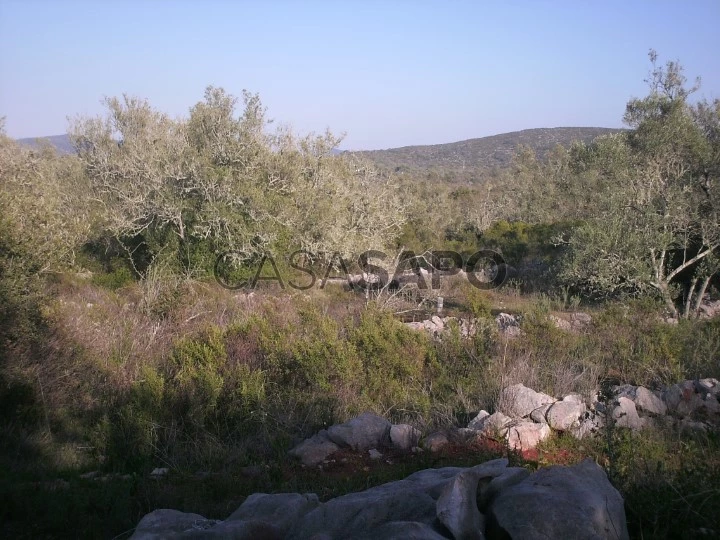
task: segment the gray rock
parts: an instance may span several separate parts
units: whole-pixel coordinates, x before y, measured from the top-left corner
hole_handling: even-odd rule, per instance
[[[546,424],[547,420],[546,415],[548,411],[552,404],[545,404],[531,412],[530,417],[534,422]]]
[[[521,467],[507,467],[503,473],[491,479],[491,481],[479,487],[479,495],[478,506],[483,512],[487,507],[501,491],[522,481],[530,475],[530,471]]]
[[[550,320],[556,328],[561,329],[559,330],[569,331],[573,329],[572,323],[564,319],[554,315],[549,315]]]
[[[382,446],[388,441],[391,425],[388,420],[372,413],[367,412],[342,424],[331,426],[327,431],[328,438],[338,446],[350,448],[356,451],[367,451],[372,448]]]
[[[584,403],[579,403],[575,401],[562,401],[552,404],[546,414],[547,421],[550,427],[558,431],[566,431],[579,426],[581,418],[586,410]]]
[[[244,521],[240,520],[219,522],[216,526],[208,529],[200,529],[188,530],[177,536],[178,539],[187,540],[219,540],[223,539],[242,540],[255,540],[259,539],[268,540],[282,540],[284,536],[284,532],[274,525],[265,521],[253,520]],[[164,539],[169,537],[163,536]]]
[[[664,390],[662,394],[662,398],[666,405],[669,412],[678,414],[684,416],[688,414],[689,410],[688,402],[692,400],[695,393],[695,386],[693,381],[684,381],[681,383],[672,385]]]
[[[509,426],[507,434],[508,446],[512,449],[522,451],[533,449],[542,441],[548,438],[551,434],[551,430],[548,424],[542,424],[526,421]]]
[[[476,440],[482,435],[481,431],[475,429],[469,428],[458,428],[452,432],[451,432],[454,437],[450,437],[454,440],[456,440],[461,443],[465,443]]]
[[[664,415],[667,411],[667,406],[663,400],[645,387],[640,386],[636,389],[634,402],[637,409],[644,412],[656,415]]]
[[[373,448],[368,451],[370,459],[374,460],[378,460],[383,458],[383,454],[376,449]]]
[[[374,529],[367,534],[353,537],[353,540],[395,540],[399,539],[416,540],[447,540],[447,537],[441,534],[430,525],[421,522],[401,521],[393,521],[382,525]]]
[[[409,452],[413,447],[417,446],[420,436],[420,431],[408,424],[400,424],[396,425],[392,425],[389,432],[391,444],[395,450],[403,452]]]
[[[186,513],[175,510],[167,509],[159,509],[145,515],[140,521],[135,529],[134,533],[131,537],[132,540],[158,540],[172,537],[187,531],[195,531],[208,529],[219,523],[215,520],[209,520],[200,515],[191,513]]]
[[[431,319],[431,320],[435,325],[438,330],[442,331],[444,328],[444,323],[442,319],[437,315],[433,315]]]
[[[431,452],[437,452],[449,444],[449,440],[445,434],[440,432],[436,432],[429,435],[423,440],[422,444],[423,448]]]
[[[696,391],[700,393],[709,393],[715,395],[720,393],[720,383],[717,379],[711,378],[706,378],[695,381]]]
[[[507,435],[508,427],[513,421],[511,418],[498,411],[487,417],[483,423],[481,430],[482,434],[490,438],[501,439]]]
[[[319,506],[320,503],[316,494],[299,494],[295,493],[273,494],[256,493],[249,496],[238,509],[227,518],[226,522],[256,520],[270,524],[277,528],[284,536],[296,521],[308,512]]]
[[[483,538],[484,526],[484,518],[478,509],[477,502],[477,492],[479,477],[476,471],[470,469],[459,474],[446,485],[437,502],[436,513],[438,519],[451,533],[454,539],[479,540]]]
[[[576,439],[582,439],[588,436],[596,435],[605,425],[605,421],[604,417],[596,414],[587,413],[578,426],[570,429],[569,431]]]
[[[338,445],[331,441],[328,437],[328,432],[322,429],[319,433],[304,441],[289,451],[290,455],[299,459],[305,466],[315,466],[320,464],[330,455],[336,452],[340,449]]]
[[[583,397],[579,394],[573,393],[575,394],[570,394],[566,396],[561,400],[564,402],[570,402],[580,404],[585,404],[585,401]]]
[[[414,474],[405,479],[375,487],[362,492],[348,494],[328,501],[306,514],[297,522],[288,535],[289,539],[305,540],[321,533],[331,538],[350,538],[363,535],[389,522],[398,521],[417,522],[432,525],[435,520],[436,510],[436,502],[449,480],[466,469],[449,467],[448,468],[424,470]]]
[[[486,483],[507,472],[508,459],[496,459],[463,471],[446,484],[437,501],[436,508],[437,519],[451,532],[454,539],[484,539],[484,518],[478,508],[477,494],[479,483],[482,479]]]
[[[499,403],[499,410],[512,417],[519,418],[526,417],[534,410],[545,404],[556,402],[554,398],[545,394],[537,392],[521,384],[517,384],[512,386],[505,388],[500,392]]]
[[[579,324],[585,326],[589,325],[592,321],[592,317],[588,314],[583,312],[575,312],[571,314],[571,322]]]
[[[481,410],[473,420],[471,420],[467,427],[474,430],[481,431],[483,427],[485,420],[491,415],[487,411]]]
[[[625,397],[629,399],[634,400],[636,395],[637,387],[629,384],[623,384],[625,385],[620,385],[613,388],[614,395],[617,397]]]
[[[604,471],[590,459],[572,467],[555,466],[542,469],[521,481],[502,490],[489,507],[487,513],[488,523],[486,535],[493,538],[514,538],[526,540],[569,539],[579,540],[620,539],[629,539],[626,522],[623,499],[617,490],[610,484]]]
[[[628,398],[624,397],[620,397],[618,400],[618,404],[613,411],[613,418],[617,426],[629,428],[633,430],[638,430],[644,427],[644,422],[638,415],[634,402]]]

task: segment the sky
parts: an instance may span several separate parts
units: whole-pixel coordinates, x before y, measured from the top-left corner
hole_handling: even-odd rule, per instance
[[[6,116],[6,134],[16,138],[56,135],[67,131],[69,117],[103,115],[102,97],[126,94],[147,98],[154,107],[175,117],[187,116],[190,107],[202,99],[207,85],[219,86],[238,97],[244,89],[259,94],[275,124],[288,125],[301,134],[329,130],[346,136],[340,148],[354,150],[443,143],[530,128],[566,126],[620,127],[627,100],[647,94],[648,50],[657,49],[661,61],[680,60],[689,79],[702,76],[701,98],[720,99],[720,0],[492,1],[353,0],[315,1],[148,0],[143,1],[0,0],[0,116]]]

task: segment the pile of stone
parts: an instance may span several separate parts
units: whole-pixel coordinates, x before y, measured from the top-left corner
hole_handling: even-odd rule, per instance
[[[434,336],[438,336],[449,328],[453,324],[457,324],[461,337],[468,338],[474,336],[477,328],[477,323],[475,319],[471,319],[459,318],[450,316],[442,317],[435,315],[429,319],[421,321],[404,323],[411,329],[421,331],[426,331]]]
[[[550,315],[549,318],[556,328],[566,331],[576,333],[580,333],[590,326],[592,318],[589,314],[582,312],[574,312],[569,314],[565,318],[555,315]]]
[[[653,391],[641,386],[624,385],[613,387],[613,397],[606,402],[599,400],[597,392],[588,400],[577,394],[570,394],[560,399],[537,392],[519,383],[501,390],[496,413],[481,411],[462,432],[468,438],[478,435],[495,440],[505,441],[511,449],[523,451],[535,448],[539,442],[549,437],[553,431],[567,433],[578,438],[598,434],[606,424],[608,411],[615,426],[638,430],[648,427],[677,424],[680,428],[704,431],[720,427],[720,382],[715,379],[703,379],[693,381],[689,380],[658,390]]]
[[[410,452],[417,447],[421,433],[415,428],[407,424],[392,424],[386,419],[371,413],[365,413],[342,424],[334,425],[326,430],[322,430],[293,448],[289,453],[307,466],[317,466],[326,461],[329,456],[343,449],[359,452],[366,452],[372,457],[377,458],[383,455],[381,451]]]
[[[138,540],[185,538],[203,539],[232,538],[236,540],[265,539],[317,539],[423,539],[427,540],[520,538],[529,540],[551,538],[628,539],[623,498],[610,483],[603,469],[589,459],[573,467],[553,466],[534,473],[520,467],[509,467],[507,459],[498,459],[469,468],[449,467],[419,471],[402,480],[343,496],[321,503],[316,494],[253,494],[224,521],[207,519],[200,515],[170,510],[155,510],[141,519],[131,539]]]

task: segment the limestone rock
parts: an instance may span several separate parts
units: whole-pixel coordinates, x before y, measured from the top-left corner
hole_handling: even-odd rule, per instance
[[[303,515],[317,507],[320,503],[316,494],[299,494],[295,493],[273,494],[256,493],[249,496],[241,506],[227,518],[226,522],[256,520],[271,524],[275,527],[284,535]]]
[[[523,451],[533,449],[542,441],[550,436],[551,430],[548,424],[542,424],[526,421],[508,427],[507,435],[509,447],[514,450]]]
[[[468,428],[476,430],[481,431],[483,427],[485,420],[491,415],[487,411],[481,410],[473,420],[472,419],[468,425]]]
[[[563,400],[555,403],[550,407],[546,414],[547,421],[551,428],[560,431],[567,431],[574,427],[579,426],[581,418],[586,410],[584,403],[579,403],[575,401],[567,401]]]
[[[620,397],[618,400],[618,404],[613,411],[613,417],[617,426],[629,428],[633,430],[638,430],[644,427],[644,423],[637,412],[634,402],[628,398],[624,397]]]
[[[508,430],[508,426],[513,422],[512,419],[500,412],[495,412],[484,420],[481,431],[487,437],[496,439],[503,438],[506,436]]]
[[[403,480],[381,485],[367,490],[338,497],[319,506],[303,516],[290,531],[287,538],[294,540],[304,540],[323,533],[330,538],[352,538],[360,536],[372,536],[370,532],[390,522],[400,521],[417,522],[432,526],[436,517],[436,502],[448,481],[466,469],[448,467],[446,468],[420,471]]]
[[[572,467],[555,466],[542,469],[519,482],[502,490],[489,507],[487,514],[488,519],[487,536],[494,538],[514,538],[526,540],[569,539],[615,539],[624,540],[629,538],[626,522],[623,499],[617,490],[610,484],[604,471],[591,460],[588,459]]]
[[[175,510],[167,509],[158,509],[145,515],[139,522],[131,539],[134,540],[158,540],[175,536],[187,531],[196,531],[210,528],[219,523],[215,520],[209,520],[200,515],[191,513],[186,513]]]
[[[425,523],[408,521],[393,521],[384,524],[368,532],[366,535],[354,536],[353,540],[396,540],[401,538],[408,540],[447,540],[447,537],[441,534],[430,525]],[[315,537],[312,540],[320,540]]]
[[[330,440],[326,430],[322,430],[317,434],[302,442],[291,450],[289,454],[294,457],[298,458],[305,466],[315,466],[320,464],[330,455],[340,450],[339,446]]]
[[[499,405],[500,410],[511,417],[520,418],[528,416],[534,410],[545,404],[556,402],[554,398],[545,394],[537,392],[521,384],[517,384],[506,388],[500,392]]]
[[[438,499],[436,507],[436,514],[438,519],[451,533],[453,538],[470,540],[474,539],[482,540],[485,526],[484,519],[477,506],[477,490],[479,478],[478,474],[471,469],[463,472],[458,475],[448,483]]]
[[[531,412],[530,417],[534,422],[546,424],[547,420],[546,415],[552,404],[548,403],[536,409]]]
[[[637,409],[644,412],[656,415],[664,415],[667,411],[667,406],[663,400],[645,387],[640,386],[636,389],[634,402]]]
[[[395,450],[403,452],[409,452],[413,447],[417,446],[420,436],[420,431],[408,424],[400,424],[396,425],[392,425],[389,432],[391,445]]]
[[[327,431],[327,435],[330,440],[341,447],[346,447],[358,451],[368,451],[369,449],[384,445],[388,439],[391,426],[390,422],[386,419],[372,413],[367,412],[342,424],[331,426]]]
[[[427,436],[423,441],[423,448],[431,452],[437,452],[449,444],[449,440],[445,434],[440,432],[436,432]]]
[[[493,478],[490,482],[480,486],[478,490],[479,494],[478,506],[483,512],[494,499],[501,491],[524,480],[531,474],[527,469],[520,467],[508,467],[499,475]]]

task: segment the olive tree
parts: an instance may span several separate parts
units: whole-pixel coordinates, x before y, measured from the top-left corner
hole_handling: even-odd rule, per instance
[[[675,61],[658,67],[656,53],[650,52],[653,69],[649,80],[650,92],[648,96],[628,102],[624,119],[631,129],[627,134],[616,137],[613,151],[602,159],[611,165],[604,168],[591,163],[596,175],[602,177],[600,190],[613,204],[598,207],[587,222],[569,238],[564,276],[567,280],[596,294],[611,294],[617,292],[654,292],[662,298],[673,315],[689,316],[699,309],[700,301],[717,269],[715,261],[720,242],[720,200],[717,186],[718,164],[718,104],[692,104],[688,97],[699,87],[686,88],[681,66]]]
[[[199,251],[216,253],[231,250],[253,257],[271,250],[298,248],[316,252],[340,252],[344,254],[373,247],[382,249],[399,229],[405,218],[404,207],[394,182],[368,165],[333,153],[340,140],[329,133],[299,137],[286,128],[272,130],[259,97],[244,91],[240,115],[236,114],[238,99],[219,88],[207,87],[204,100],[192,107],[188,118],[173,119],[151,107],[147,101],[129,97],[106,99],[107,115],[76,120],[71,132],[92,187],[92,193],[105,212],[105,230],[133,255],[132,251],[142,244],[156,256],[163,253],[180,258],[186,270],[193,265],[193,254]]]

